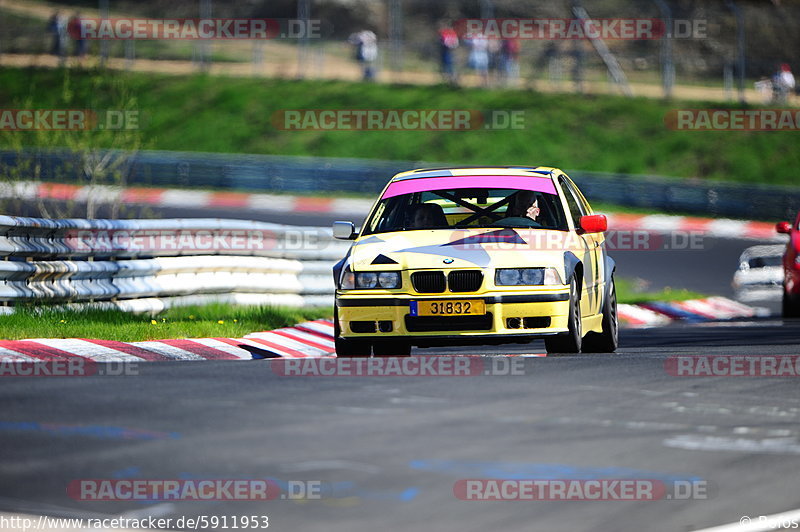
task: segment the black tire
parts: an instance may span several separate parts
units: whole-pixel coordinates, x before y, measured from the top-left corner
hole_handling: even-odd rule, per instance
[[[615,352],[618,346],[618,329],[619,331],[617,308],[617,301],[615,283],[612,276],[603,308],[602,329],[602,333],[588,333],[583,341],[582,352],[587,353],[610,353]]]
[[[349,339],[340,337],[341,331],[339,326],[338,311],[338,307],[334,307],[334,327],[335,349],[337,357],[357,357],[361,358],[370,357],[371,353],[371,343],[363,339]]]
[[[371,344],[369,341],[361,339],[349,339],[339,337],[335,339],[335,346],[337,357],[364,358],[370,357],[371,353]]]
[[[568,326],[569,332],[553,336],[546,337],[545,340],[546,349],[548,353],[578,353],[581,351],[582,339],[582,327],[580,305],[580,294],[577,287],[577,281],[574,276],[570,284],[570,292]]]
[[[411,350],[411,346],[409,343],[398,340],[393,340],[391,341],[381,341],[373,343],[373,352],[375,357],[406,357],[410,356]]]
[[[800,317],[800,298],[787,293],[784,290],[783,294],[782,311],[782,316],[787,319]]]

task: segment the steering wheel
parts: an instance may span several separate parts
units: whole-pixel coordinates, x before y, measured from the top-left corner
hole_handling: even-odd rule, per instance
[[[496,221],[493,225],[504,227],[517,227],[540,228],[544,227],[540,223],[536,221],[526,217],[509,217]]]

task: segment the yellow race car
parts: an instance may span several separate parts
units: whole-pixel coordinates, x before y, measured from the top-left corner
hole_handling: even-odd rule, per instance
[[[563,171],[546,167],[430,168],[403,172],[390,179],[359,233],[352,222],[334,222],[333,231],[335,238],[355,240],[345,258],[334,266],[336,351],[338,356],[408,356],[411,346],[423,347],[524,342],[543,337],[548,352],[614,352],[618,344],[618,323],[613,260],[605,254],[604,233],[607,229],[606,216],[594,213],[583,195]]]

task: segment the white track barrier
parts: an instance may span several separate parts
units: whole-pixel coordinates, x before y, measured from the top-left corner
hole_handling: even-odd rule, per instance
[[[122,220],[53,220],[0,216],[0,301],[7,306],[25,302],[111,306],[134,312],[155,312],[173,306],[222,302],[255,305],[307,306],[332,305],[333,299],[332,266],[347,253],[349,243],[334,240],[329,228],[300,227],[238,220],[206,219]]]

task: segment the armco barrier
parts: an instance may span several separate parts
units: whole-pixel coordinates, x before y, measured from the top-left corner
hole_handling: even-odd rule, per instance
[[[440,163],[417,161],[390,161],[366,159],[303,157],[187,152],[143,151],[133,157],[130,175],[126,180],[129,185],[169,186],[286,192],[302,194],[321,194],[341,192],[364,193],[373,196],[379,192],[394,173],[420,167],[445,166]],[[591,200],[664,211],[671,210],[707,216],[770,221],[792,219],[800,208],[800,189],[793,187],[746,185],[728,182],[566,170]],[[75,173],[69,154],[63,151],[34,151],[21,153],[0,150],[0,165],[17,165],[22,158],[36,164],[44,181],[60,181]],[[551,161],[529,161],[540,164],[556,164]]]
[[[25,302],[52,303],[65,305],[91,303],[98,306],[112,306],[136,312],[154,312],[170,306],[219,302],[297,306],[331,305],[333,293],[331,266],[346,254],[349,243],[334,240],[328,228],[299,227],[239,220],[205,219],[129,220],[54,220],[0,216],[0,260],[0,301],[7,306]]]

